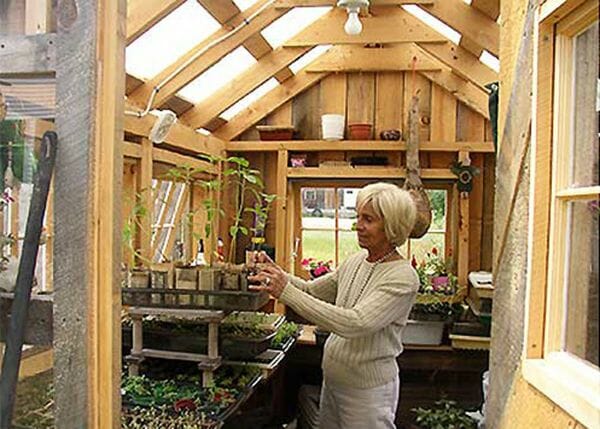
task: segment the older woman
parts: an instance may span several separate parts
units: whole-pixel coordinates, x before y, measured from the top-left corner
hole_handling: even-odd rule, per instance
[[[322,365],[324,379],[321,393],[320,424],[321,429],[362,429],[395,428],[394,422],[399,392],[399,373],[396,358],[402,351],[402,333],[418,289],[419,280],[410,263],[398,254],[397,248],[405,242],[412,229],[417,214],[414,202],[408,193],[391,184],[375,183],[360,189],[357,198],[357,232],[359,246],[364,250],[350,257],[334,272],[309,282],[291,276],[270,261],[255,278],[263,283],[255,289],[265,290],[306,318],[322,328],[332,332],[325,345]]]

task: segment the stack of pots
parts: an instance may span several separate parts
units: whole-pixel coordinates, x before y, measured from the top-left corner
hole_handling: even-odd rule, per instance
[[[344,137],[345,119],[344,115],[336,114],[323,114],[322,117],[322,138],[325,140],[342,140]]]

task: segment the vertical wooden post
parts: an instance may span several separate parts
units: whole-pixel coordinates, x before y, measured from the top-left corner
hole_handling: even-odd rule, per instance
[[[288,155],[287,150],[279,150],[277,156],[277,171],[276,192],[277,198],[275,203],[276,207],[276,261],[279,266],[285,267],[289,264],[286,260],[286,240],[288,232],[286,228],[287,192],[287,161]],[[275,310],[279,313],[284,313],[284,306],[276,302]]]
[[[208,324],[208,357],[211,359],[216,359],[218,356],[218,341],[219,323],[212,322]],[[213,370],[203,370],[203,387],[209,386],[213,380]]]
[[[54,339],[55,361],[54,373],[56,426],[64,429],[87,428],[120,428],[120,386],[121,365],[119,264],[121,260],[120,204],[121,200],[123,117],[125,81],[124,62],[126,0],[91,0],[87,1],[59,0],[57,11],[58,32],[57,43],[57,105],[56,125],[59,141],[55,179],[55,217],[61,221],[55,224],[54,319]]]
[[[139,178],[138,191],[141,195],[141,202],[146,208],[146,215],[140,219],[140,228],[139,232],[140,248],[140,253],[143,259],[147,261],[151,261],[153,257],[151,249],[153,206],[152,174],[153,168],[152,142],[148,138],[143,138],[141,142],[141,150],[140,173]]]
[[[469,199],[460,195],[458,199],[459,204],[458,229],[458,247],[457,251],[458,255],[457,270],[458,281],[461,286],[467,285],[468,268],[469,258]],[[469,156],[468,152],[460,151],[459,154],[459,161],[464,161]]]

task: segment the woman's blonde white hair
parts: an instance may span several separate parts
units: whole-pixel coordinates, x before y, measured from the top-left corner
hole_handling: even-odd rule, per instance
[[[394,246],[398,247],[404,244],[412,230],[416,219],[416,206],[412,198],[408,192],[391,183],[386,183],[380,182],[367,185],[358,192],[356,206],[358,211],[366,204],[370,202],[376,214],[383,220],[385,233],[388,239]]]

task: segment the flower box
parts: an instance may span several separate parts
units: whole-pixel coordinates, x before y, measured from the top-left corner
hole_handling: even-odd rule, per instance
[[[256,128],[259,133],[260,139],[264,141],[271,141],[292,140],[294,131],[294,127],[290,126],[279,126],[261,125],[257,125]]]

